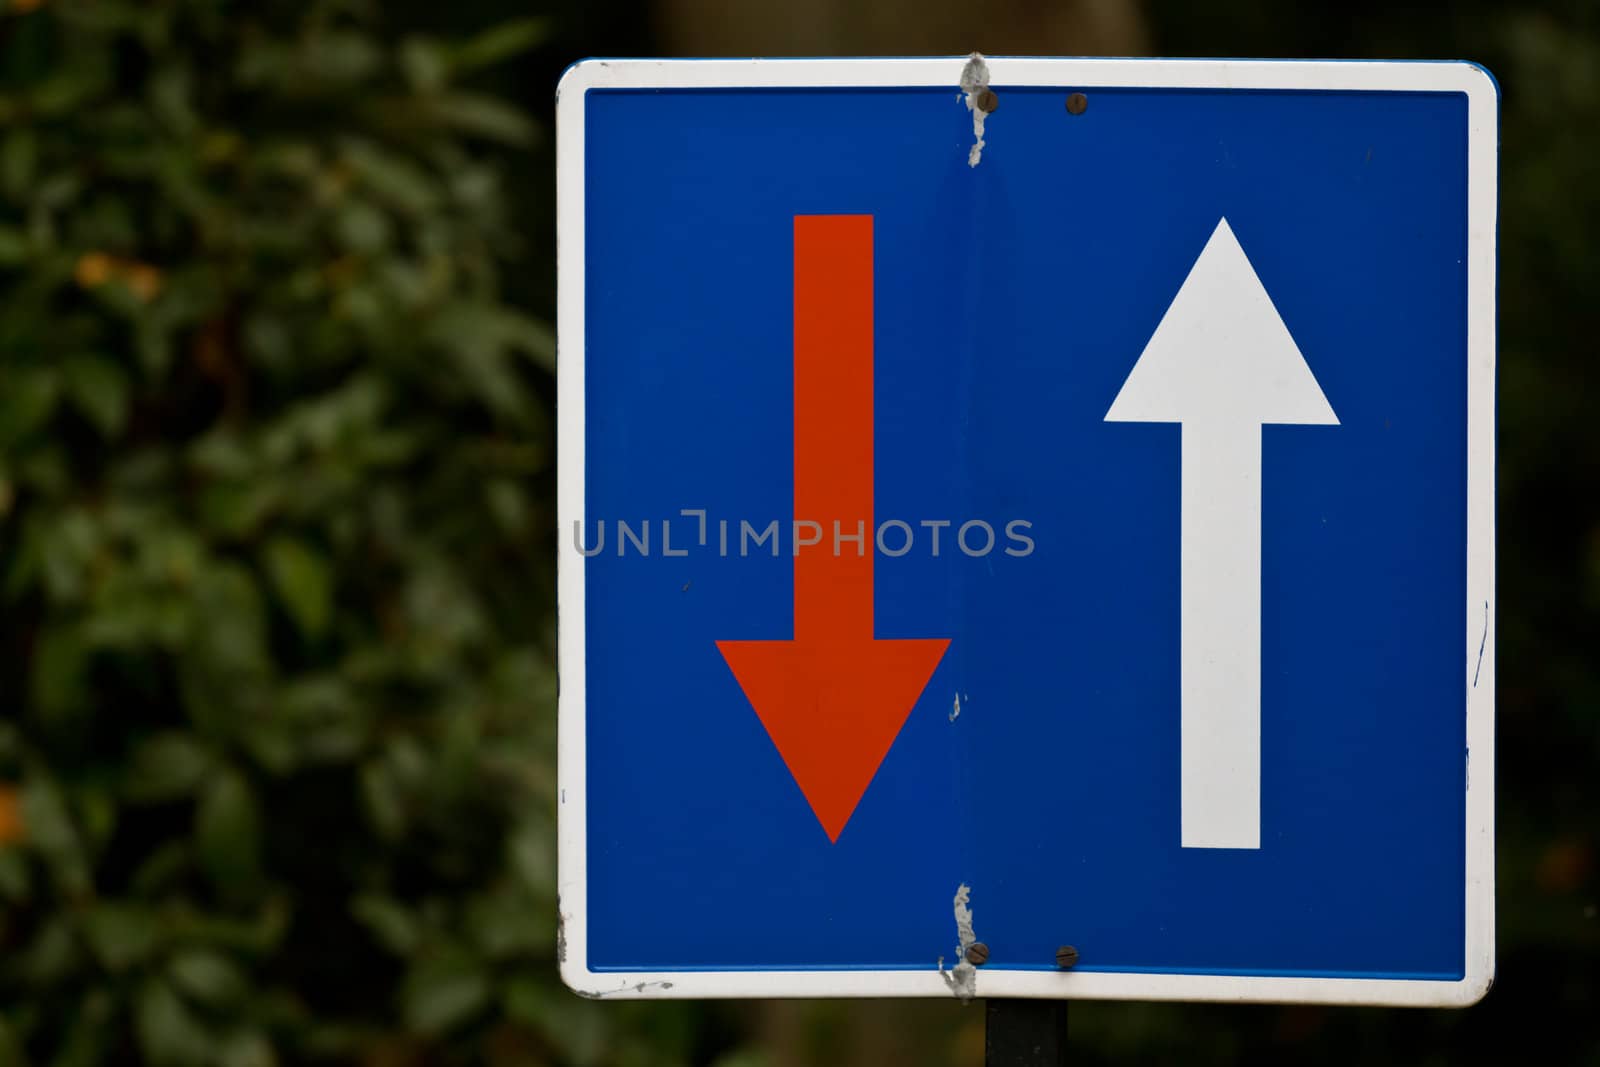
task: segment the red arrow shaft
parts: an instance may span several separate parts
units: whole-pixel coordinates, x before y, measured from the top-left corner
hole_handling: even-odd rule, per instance
[[[794,635],[797,640],[869,641],[873,638],[874,470],[873,217],[869,215],[802,215],[794,217],[794,517],[797,522],[794,564]],[[800,544],[816,537],[815,545]]]
[[[838,840],[948,646],[947,639],[874,639],[874,421],[873,220],[871,216],[794,216],[794,516],[798,527],[793,560],[794,639],[718,641],[719,649],[830,840]]]

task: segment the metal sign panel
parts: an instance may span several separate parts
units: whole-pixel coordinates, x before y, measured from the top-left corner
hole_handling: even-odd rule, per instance
[[[1492,981],[1496,86],[1472,64],[962,59],[583,62],[558,90],[561,973],[581,993],[610,996],[1017,996],[1467,1004]]]

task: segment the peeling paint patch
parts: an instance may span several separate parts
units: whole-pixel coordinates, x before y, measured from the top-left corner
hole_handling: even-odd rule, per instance
[[[1483,658],[1485,652],[1489,619],[1489,603],[1486,599],[1484,607],[1484,628],[1480,643],[1472,687],[1476,688],[1481,670]]]
[[[952,710],[948,717],[950,722],[953,722],[960,716],[962,708],[962,696],[958,691],[955,696]]]
[[[961,74],[960,83],[965,105],[973,117],[974,143],[969,153],[969,167],[975,168],[981,160],[982,151],[985,146],[984,130],[987,113],[977,105],[978,97],[988,88],[990,75],[985,59],[980,53],[974,52],[970,56]]]
[[[967,949],[976,941],[973,925],[973,915],[969,905],[971,889],[964,883],[959,886],[954,898],[953,912],[958,934],[957,964],[947,972],[944,967],[944,956],[938,958],[938,969],[941,976],[954,995],[964,1003],[970,1002],[976,995],[976,967],[966,960]]]

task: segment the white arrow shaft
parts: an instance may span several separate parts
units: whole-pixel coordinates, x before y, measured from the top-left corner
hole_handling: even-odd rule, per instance
[[[1258,423],[1205,420],[1182,425],[1181,576],[1181,844],[1187,848],[1260,848],[1261,539],[1262,428]]]

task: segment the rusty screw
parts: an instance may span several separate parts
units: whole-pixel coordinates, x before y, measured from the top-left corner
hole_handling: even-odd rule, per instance
[[[1073,967],[1078,962],[1079,954],[1075,946],[1065,945],[1058,948],[1055,957],[1058,967],[1065,969]]]
[[[988,960],[989,950],[986,944],[981,942],[974,942],[966,948],[965,956],[967,961],[976,966],[981,966]]]
[[[978,96],[976,102],[976,106],[982,111],[986,113],[992,113],[998,108],[998,98],[994,91],[990,89],[985,89]]]
[[[1087,99],[1084,93],[1078,92],[1069,95],[1066,102],[1066,107],[1069,113],[1073,115],[1078,115],[1083,114],[1087,107]]]

